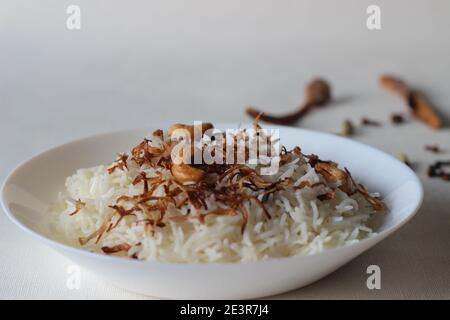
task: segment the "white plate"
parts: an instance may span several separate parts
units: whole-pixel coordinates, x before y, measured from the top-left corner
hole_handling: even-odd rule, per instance
[[[78,264],[119,286],[132,291],[153,296],[168,298],[213,299],[230,299],[253,298],[273,295],[304,286],[326,276],[385,238],[412,218],[422,203],[423,190],[420,182],[412,170],[391,156],[368,146],[337,136],[302,129],[279,127],[281,142],[288,147],[300,145],[304,153],[314,153],[325,159],[331,159],[348,168],[357,179],[371,190],[381,191],[389,210],[380,223],[377,235],[355,244],[308,256],[301,256],[248,263],[180,264],[140,261],[92,253],[60,243],[48,231],[45,214],[47,206],[55,200],[58,191],[63,190],[65,178],[80,168],[109,163],[120,152],[127,151],[153,130],[138,129],[98,135],[67,143],[37,155],[17,167],[5,181],[2,190],[2,205],[9,218],[26,233],[52,247]],[[216,126],[222,128],[236,128],[237,124],[224,124]]]

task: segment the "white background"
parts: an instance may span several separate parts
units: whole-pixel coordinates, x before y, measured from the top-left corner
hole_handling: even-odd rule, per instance
[[[123,128],[141,127],[167,120],[182,122],[197,120],[246,122],[243,108],[249,104],[281,113],[295,108],[302,99],[304,84],[314,76],[323,76],[333,84],[336,103],[307,117],[299,126],[330,132],[337,132],[343,119],[350,118],[357,124],[363,115],[382,121],[382,128],[361,128],[355,138],[393,154],[404,152],[410,157],[425,186],[425,203],[416,217],[396,234],[323,280],[299,290],[278,297],[288,298],[450,298],[450,183],[426,178],[426,166],[436,159],[450,159],[450,129],[436,132],[415,121],[394,128],[389,122],[390,113],[404,110],[401,102],[378,88],[377,77],[384,72],[397,73],[427,93],[446,119],[450,119],[450,1],[420,1],[323,1],[211,0],[171,1],[36,1],[0,0],[0,181],[20,161],[47,148],[81,136]],[[73,291],[66,289],[66,271],[69,261],[24,235],[0,211],[0,298],[144,298],[114,287],[83,270],[81,288]],[[366,8],[370,3],[381,6],[382,31],[369,31],[366,27]],[[371,264],[380,265],[382,272],[382,290],[369,291],[366,287],[366,267]],[[82,14],[81,31],[69,31],[66,27],[66,9],[69,4],[79,4]],[[446,153],[435,155],[424,152],[424,144],[439,143]]]

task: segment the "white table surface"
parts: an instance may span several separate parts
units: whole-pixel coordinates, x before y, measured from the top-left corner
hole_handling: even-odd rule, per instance
[[[307,117],[299,126],[329,132],[338,131],[342,120],[349,118],[358,123],[362,115],[382,121],[382,128],[362,128],[354,138],[393,154],[406,153],[413,162],[425,188],[425,199],[422,209],[410,223],[389,238],[324,279],[305,288],[276,297],[290,299],[427,298],[450,299],[450,183],[427,178],[426,165],[437,159],[450,159],[450,129],[434,131],[415,121],[396,127],[389,123],[390,113],[404,110],[398,98],[385,94],[377,85],[377,76],[383,72],[398,73],[426,92],[446,119],[450,119],[450,3],[446,1],[260,1],[158,1],[34,1],[0,0],[0,181],[22,160],[47,148],[81,136],[123,128],[140,127],[163,120],[184,121],[202,120],[239,122],[248,120],[243,114],[244,105],[252,104],[282,113],[295,107],[302,100],[304,84],[317,74],[329,79],[333,86],[337,103]],[[146,298],[115,287],[82,269],[80,290],[68,290],[66,286],[68,260],[25,235],[0,212],[0,298],[129,299]],[[382,31],[368,31],[365,25],[366,7],[373,2],[381,7]],[[68,31],[65,26],[66,9],[69,4],[79,4],[82,14],[81,31]],[[372,264],[380,265],[382,273],[382,289],[370,291],[366,286],[366,267]],[[424,152],[424,144],[438,143],[446,152],[440,155]]]

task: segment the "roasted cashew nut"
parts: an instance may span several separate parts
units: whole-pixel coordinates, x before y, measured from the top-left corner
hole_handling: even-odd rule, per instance
[[[202,180],[205,175],[205,171],[201,170],[202,169],[195,168],[187,164],[181,163],[183,164],[176,164],[172,165],[171,170],[171,172],[173,176],[176,181],[182,183],[186,183],[190,182],[193,183],[197,183]]]

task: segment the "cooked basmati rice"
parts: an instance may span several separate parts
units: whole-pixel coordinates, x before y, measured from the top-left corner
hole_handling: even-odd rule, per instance
[[[374,234],[368,224],[374,209],[359,192],[349,196],[340,190],[337,185],[328,182],[312,168],[304,156],[296,154],[297,158],[281,166],[277,174],[269,178],[273,181],[283,178],[291,178],[295,183],[281,191],[271,194],[264,204],[272,219],[267,218],[260,206],[250,202],[243,204],[249,213],[248,223],[241,233],[241,216],[209,216],[203,223],[197,219],[177,220],[166,219],[166,227],[151,229],[144,223],[139,223],[146,219],[145,213],[139,211],[120,220],[117,226],[102,236],[97,243],[89,242],[82,247],[95,252],[102,252],[101,247],[112,247],[125,243],[130,245],[128,251],[116,254],[144,260],[154,260],[168,262],[192,263],[253,261],[271,258],[313,254],[328,249],[351,244]],[[102,165],[90,168],[77,170],[75,174],[67,178],[65,184],[66,190],[60,193],[56,202],[49,210],[53,227],[60,231],[71,245],[80,246],[78,239],[90,235],[100,228],[112,210],[109,206],[114,205],[118,197],[140,195],[143,191],[142,184],[133,185],[133,181],[140,172],[144,171],[149,178],[160,173],[167,177],[171,176],[171,171],[163,168],[141,167],[132,161],[127,161],[128,169],[108,172],[109,166]],[[168,217],[203,214],[220,206],[211,195],[206,201],[209,210],[197,209],[188,203],[179,209],[169,205],[166,213]],[[336,192],[335,199],[322,201],[316,197],[332,190]],[[312,183],[323,182],[321,185],[299,189],[294,188],[305,181]],[[77,198],[85,204],[75,215],[70,215],[75,209]],[[153,192],[157,196],[165,196],[165,190],[162,185]],[[117,215],[112,221],[117,221]]]

